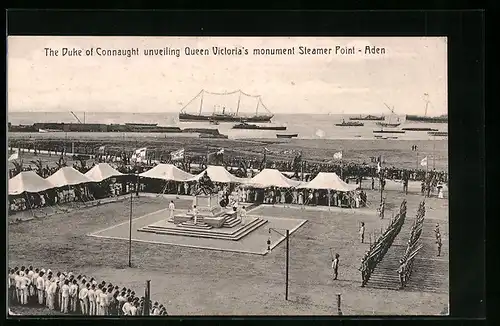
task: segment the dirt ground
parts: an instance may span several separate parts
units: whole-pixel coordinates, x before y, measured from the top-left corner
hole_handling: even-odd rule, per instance
[[[165,304],[170,315],[337,315],[335,294],[342,294],[342,312],[346,315],[435,315],[447,310],[449,293],[422,292],[411,290],[398,291],[383,289],[361,288],[358,267],[368,244],[360,244],[358,240],[358,226],[360,221],[365,221],[367,236],[371,233],[377,235],[388,221],[379,219],[374,212],[380,195],[375,191],[368,191],[371,207],[357,211],[300,210],[288,208],[262,206],[251,212],[255,215],[304,218],[309,221],[295,232],[290,240],[289,301],[285,301],[285,244],[282,243],[266,256],[261,256],[146,243],[132,243],[132,268],[128,267],[128,241],[89,237],[87,234],[127,221],[129,217],[129,202],[125,200],[24,222],[8,226],[9,247],[8,252],[9,266],[31,265],[56,271],[71,271],[92,276],[122,286],[133,288],[138,293],[143,292],[145,281],[151,280],[151,299]],[[430,198],[426,200],[427,217],[440,221],[445,247],[447,243],[448,202],[442,199]],[[399,190],[386,191],[388,208],[395,211],[405,196],[408,202],[408,224],[415,214],[422,197],[416,194],[403,195]],[[152,197],[141,197],[134,206],[133,216],[138,217],[165,208],[169,200]],[[341,256],[339,280],[332,280],[330,265],[330,248]],[[14,313],[47,314],[46,309],[13,308]],[[178,201],[177,208],[188,208],[189,202]]]

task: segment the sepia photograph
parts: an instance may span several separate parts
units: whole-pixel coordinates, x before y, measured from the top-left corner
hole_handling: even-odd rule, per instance
[[[101,316],[123,318],[130,316],[320,315],[324,316],[449,315],[448,110],[447,37],[223,37],[9,36],[7,40],[8,206],[7,229],[8,307],[10,316]]]

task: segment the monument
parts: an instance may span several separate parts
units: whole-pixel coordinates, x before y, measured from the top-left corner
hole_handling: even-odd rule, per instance
[[[196,207],[196,223],[194,223],[195,212],[192,209],[184,214],[178,214],[174,215],[173,223],[177,225],[182,224],[189,224],[202,226],[204,225],[216,228],[229,227],[233,227],[241,223],[237,218],[237,212],[232,209],[223,209],[219,204],[217,195],[209,194],[211,195],[195,195],[193,202],[193,207]],[[232,223],[224,223],[230,219]]]

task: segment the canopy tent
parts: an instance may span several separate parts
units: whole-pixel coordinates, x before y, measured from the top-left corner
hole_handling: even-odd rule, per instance
[[[302,182],[290,179],[286,177],[279,171],[275,169],[268,169],[264,169],[258,174],[251,179],[246,182],[247,185],[258,188],[279,187],[283,188],[287,188],[296,187],[302,184]]]
[[[222,166],[209,166],[199,174],[185,181],[199,181],[206,172],[212,182],[227,183],[245,183],[247,179],[237,177],[233,175]]]
[[[360,186],[356,185],[351,185],[344,182],[336,173],[332,173],[320,172],[314,179],[298,187],[299,188],[312,189],[333,190],[345,192],[356,190]]]
[[[124,174],[111,167],[108,163],[101,163],[96,165],[86,173],[85,174],[88,178],[94,182],[102,182],[102,181],[112,177],[116,177]]]
[[[9,191],[9,195],[17,195],[21,194],[25,192],[32,193],[36,193],[41,192],[54,187],[52,184],[45,179],[39,176],[33,171],[26,171],[20,173],[12,178],[8,181]]]
[[[49,182],[55,187],[60,187],[72,185],[77,185],[79,184],[93,182],[90,178],[71,167],[62,167],[56,172],[47,178],[45,179]]]
[[[147,171],[140,174],[139,176],[149,178],[166,180],[167,181],[177,181],[182,182],[194,177],[195,176],[178,168],[172,164],[158,164],[158,165]]]

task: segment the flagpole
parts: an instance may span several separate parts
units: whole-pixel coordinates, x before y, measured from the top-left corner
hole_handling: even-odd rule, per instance
[[[433,139],[433,171],[435,168],[435,142],[436,138],[434,134]]]

